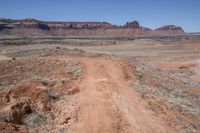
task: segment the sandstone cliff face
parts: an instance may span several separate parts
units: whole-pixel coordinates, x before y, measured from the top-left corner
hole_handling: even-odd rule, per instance
[[[47,25],[52,29],[103,29],[112,28],[116,27],[116,26],[109,23],[103,22],[46,22]]]
[[[139,22],[138,21],[134,21],[132,22],[128,22],[122,27],[127,28],[139,29],[140,27]]]
[[[28,28],[37,29],[50,30],[49,26],[42,22],[38,21],[34,19],[23,19],[25,20],[21,20],[17,22],[16,22],[13,24],[14,28]]]
[[[42,35],[73,36],[86,36],[117,37],[128,37],[141,36],[162,35],[175,35],[184,34],[183,28],[172,25],[169,25],[161,27],[155,30],[152,30],[148,28],[143,27],[139,25],[139,22],[135,21],[131,22],[127,22],[124,26],[118,26],[105,22],[55,22],[41,21],[33,19],[11,20],[13,19],[0,19],[0,34],[29,35],[33,36],[34,35],[38,36]]]
[[[155,30],[153,34],[160,35],[158,36],[171,35],[184,35],[185,34],[183,29],[181,27],[173,25],[165,25],[167,26],[163,26],[159,28],[155,29]]]
[[[18,28],[18,29],[22,28],[35,29],[49,30],[51,29],[47,26],[49,25],[44,24],[44,23],[34,19],[29,19],[17,20],[3,19],[4,20],[0,20],[0,30],[5,29],[13,29]]]
[[[156,29],[157,31],[168,30],[179,31],[183,31],[184,33],[184,30],[180,27],[173,25],[165,25],[167,26],[163,26],[161,27]]]

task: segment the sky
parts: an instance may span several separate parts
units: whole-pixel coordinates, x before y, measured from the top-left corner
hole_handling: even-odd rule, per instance
[[[187,32],[200,32],[200,0],[0,0],[0,18],[11,18],[16,19],[29,18],[33,18],[41,20],[54,21],[92,21],[109,22],[113,24],[122,25],[129,21],[137,20],[142,26],[154,29],[164,25],[172,24],[180,26]]]

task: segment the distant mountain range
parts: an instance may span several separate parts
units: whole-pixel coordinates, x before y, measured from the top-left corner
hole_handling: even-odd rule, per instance
[[[184,30],[180,27],[179,26],[171,25],[163,26],[154,30],[141,26],[140,26],[139,22],[135,21],[131,22],[127,22],[125,25],[121,26],[114,25],[110,23],[104,22],[60,22],[42,21],[34,19],[29,19],[31,18],[18,20],[10,19],[6,19],[2,18],[4,19],[0,19],[0,35],[14,35],[35,36],[45,36],[49,35],[60,36],[73,36],[106,37],[124,37],[145,36],[168,36],[183,35],[185,34]]]

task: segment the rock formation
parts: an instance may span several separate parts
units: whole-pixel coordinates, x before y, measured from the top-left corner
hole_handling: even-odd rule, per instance
[[[155,30],[151,30],[151,29],[140,26],[138,21],[127,22],[125,25],[121,26],[114,25],[110,23],[104,22],[56,22],[42,21],[28,18],[28,19],[17,20],[9,19],[0,19],[0,34],[23,35],[52,35],[57,36],[85,36],[106,37],[127,37],[142,36],[163,35],[176,35],[184,34],[183,28],[172,25],[169,25],[161,27]]]
[[[140,28],[139,23],[138,21],[134,21],[132,22],[128,22],[122,27],[127,28],[139,29]]]
[[[14,23],[14,28],[28,28],[39,29],[46,30],[50,30],[49,26],[43,22],[33,19],[24,19],[19,21],[18,21]]]
[[[155,30],[159,31],[166,30],[181,31],[184,32],[184,30],[180,27],[173,25],[165,25],[167,26],[163,26],[159,28],[155,29]]]

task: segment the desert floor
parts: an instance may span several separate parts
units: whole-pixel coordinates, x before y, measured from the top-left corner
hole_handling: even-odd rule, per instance
[[[184,37],[137,39],[134,40],[130,39],[112,38],[108,39],[90,38],[40,37],[9,37],[0,38],[0,132],[4,133],[21,132],[28,132],[83,133],[189,133],[195,133],[200,132],[200,36],[193,37]]]

